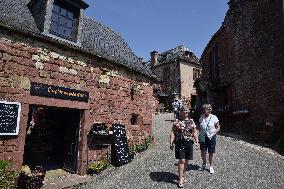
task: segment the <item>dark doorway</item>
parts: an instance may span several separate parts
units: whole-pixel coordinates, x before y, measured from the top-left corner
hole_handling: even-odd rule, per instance
[[[33,168],[35,166],[41,166],[47,170],[59,169],[63,169],[76,174],[77,166],[78,142],[79,127],[80,123],[81,114],[80,110],[70,109],[63,109],[48,107],[31,106],[30,108],[28,125],[27,128],[27,133],[25,143],[24,160],[24,164],[29,166]]]
[[[190,105],[191,103],[191,108],[197,108],[197,96],[195,95],[191,95],[191,100]]]

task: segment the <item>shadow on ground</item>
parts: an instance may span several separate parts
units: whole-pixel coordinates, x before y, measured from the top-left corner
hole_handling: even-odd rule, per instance
[[[167,122],[174,122],[176,120],[170,119],[168,120],[164,120]]]
[[[241,135],[227,132],[221,132],[220,135],[225,137],[229,137],[236,141],[240,140],[248,143],[251,144],[266,148],[268,148],[275,151],[281,155],[284,156],[284,134],[283,137],[278,139],[278,141],[273,143],[274,144],[266,144],[259,142],[255,141],[252,137],[250,139],[249,137],[245,135]]]
[[[198,165],[188,164],[187,169],[186,167],[186,171],[191,171],[198,170],[200,166]],[[178,166],[178,162],[175,162],[174,165],[177,166]]]
[[[158,182],[163,182],[168,183],[177,184],[178,176],[175,174],[168,172],[151,172],[150,175],[149,175],[152,180]]]
[[[199,165],[188,164],[187,169],[186,167],[186,171],[197,171],[199,169]]]

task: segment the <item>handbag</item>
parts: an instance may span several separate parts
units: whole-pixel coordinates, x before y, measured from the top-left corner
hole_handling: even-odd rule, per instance
[[[200,132],[198,137],[199,143],[204,144],[205,142],[205,134],[201,134]]]
[[[199,143],[204,144],[205,144],[205,140],[206,132],[205,134],[200,132],[198,137]],[[211,121],[212,116],[211,116],[207,124],[206,129],[206,131],[209,125],[210,119]]]

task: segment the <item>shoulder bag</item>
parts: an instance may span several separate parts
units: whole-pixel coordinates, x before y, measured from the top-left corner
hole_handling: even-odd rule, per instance
[[[205,138],[206,132],[205,134],[200,132],[199,132],[199,136],[198,137],[200,145],[201,144],[205,144]],[[207,129],[209,126],[210,120],[211,122],[212,114],[208,122],[207,121],[207,125],[205,130],[207,130]]]

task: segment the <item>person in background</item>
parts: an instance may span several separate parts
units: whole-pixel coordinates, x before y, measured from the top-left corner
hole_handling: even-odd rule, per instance
[[[172,104],[174,115],[175,120],[178,119],[179,119],[180,109],[182,107],[182,103],[180,99],[179,101],[179,98],[176,96]]]
[[[196,128],[196,126],[193,120],[188,118],[188,110],[181,108],[180,116],[180,120],[178,120],[173,124],[172,129],[170,135],[170,148],[171,150],[175,149],[175,158],[179,160],[178,165],[178,173],[179,179],[178,186],[181,188],[185,187],[184,186],[185,178],[184,176],[185,172],[188,162],[188,160],[193,160],[193,144],[195,140],[196,144],[196,145],[199,149],[199,143]]]
[[[219,121],[217,117],[211,113],[212,111],[212,106],[209,104],[205,104],[201,107],[203,108],[203,113],[200,118],[199,120],[200,126],[199,139],[201,152],[201,156],[203,163],[200,167],[199,170],[201,171],[205,170],[206,166],[206,154],[208,150],[209,156],[209,171],[212,175],[214,173],[213,164],[213,154],[215,153],[216,139],[216,135],[220,130],[220,126]]]

